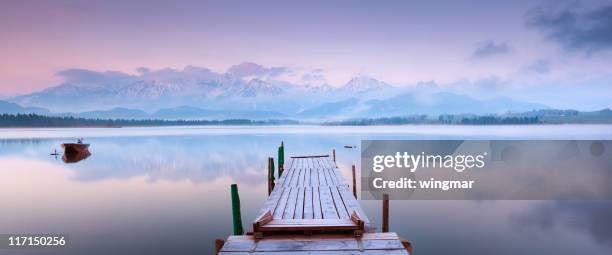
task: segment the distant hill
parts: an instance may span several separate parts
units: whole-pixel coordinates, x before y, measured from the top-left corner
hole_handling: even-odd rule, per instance
[[[468,96],[445,92],[431,93],[418,93],[410,92],[383,99],[362,100],[355,98],[351,98],[339,101],[324,104],[303,111],[298,114],[299,117],[308,118],[321,118],[336,119],[359,118],[379,118],[386,117],[405,116],[419,114],[429,115],[450,114],[499,114],[507,112],[520,112],[543,109],[548,109],[549,107],[545,105],[527,102],[518,101],[503,97],[487,100],[479,100]]]
[[[45,115],[51,114],[52,113],[48,110],[40,107],[23,107],[15,103],[8,102],[0,100],[0,114],[4,113],[6,114],[33,113]]]

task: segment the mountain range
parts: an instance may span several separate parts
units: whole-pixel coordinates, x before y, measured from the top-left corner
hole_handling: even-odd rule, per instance
[[[182,70],[169,69],[155,70],[141,70],[137,76],[118,72],[96,72],[78,69],[67,71],[70,78],[63,83],[37,92],[4,99],[8,102],[0,102],[0,113],[19,113],[32,112],[41,114],[93,118],[154,119],[224,119],[237,118],[260,119],[276,119],[280,118],[314,120],[340,119],[366,117],[370,118],[424,114],[430,115],[471,113],[480,114],[529,111],[549,108],[542,104],[519,101],[506,97],[484,99],[443,91],[434,84],[410,87],[398,87],[367,76],[359,76],[338,87],[322,84],[304,84],[279,80],[272,76],[249,76],[239,72],[217,73],[201,67],[187,67]]]

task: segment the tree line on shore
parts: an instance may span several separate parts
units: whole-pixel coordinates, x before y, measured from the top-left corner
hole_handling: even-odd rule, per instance
[[[76,118],[71,116],[67,117],[47,116],[35,114],[2,114],[0,117],[0,127],[111,127],[134,126],[183,126],[206,125],[270,125],[293,124],[298,124],[298,121],[286,120],[259,120],[239,119],[217,120],[170,120],[148,119],[144,120],[124,119],[98,119]]]

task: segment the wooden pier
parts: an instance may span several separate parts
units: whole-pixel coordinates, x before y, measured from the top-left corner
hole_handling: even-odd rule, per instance
[[[369,220],[356,199],[355,194],[338,171],[335,158],[331,159],[329,155],[291,157],[286,164],[287,168],[283,171],[282,176],[275,181],[270,195],[252,225],[254,230],[248,235],[237,235],[231,236],[218,247],[218,254],[381,254],[409,254],[407,249],[409,244],[403,241],[394,233],[373,233],[374,229],[371,225]]]

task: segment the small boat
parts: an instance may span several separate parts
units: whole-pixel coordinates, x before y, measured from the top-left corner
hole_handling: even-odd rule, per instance
[[[347,145],[346,145],[343,147],[349,149],[356,148],[357,148],[357,146]]]
[[[89,144],[83,143],[83,139],[81,138],[79,139],[78,139],[76,143],[66,143],[62,144],[62,148],[64,148],[64,154],[74,154],[79,153],[88,152]]]

